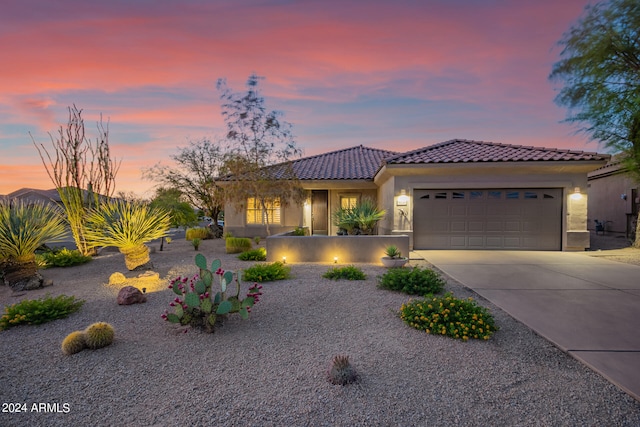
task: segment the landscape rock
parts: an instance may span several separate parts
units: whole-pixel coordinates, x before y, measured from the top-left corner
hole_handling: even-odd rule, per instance
[[[129,305],[139,303],[145,303],[147,299],[145,295],[137,288],[132,286],[124,286],[119,292],[117,298],[117,303],[120,305]]]
[[[111,274],[109,278],[109,284],[113,285],[125,283],[127,279],[125,275],[119,272],[114,272],[116,273]]]

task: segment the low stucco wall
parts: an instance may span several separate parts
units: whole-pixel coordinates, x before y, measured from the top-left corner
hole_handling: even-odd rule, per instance
[[[316,262],[333,263],[336,256],[338,264],[353,263],[381,263],[380,258],[384,256],[385,248],[390,245],[396,246],[404,256],[409,256],[409,236],[405,235],[317,236],[298,236],[277,235],[266,238],[267,262],[282,261],[285,256],[287,263],[306,262]]]

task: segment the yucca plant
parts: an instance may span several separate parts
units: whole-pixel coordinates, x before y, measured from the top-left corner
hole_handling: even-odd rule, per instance
[[[374,200],[370,198],[365,198],[354,208],[353,213],[356,222],[363,234],[371,234],[373,231],[377,223],[385,217],[386,211],[378,208]]]
[[[345,231],[349,234],[356,228],[357,222],[354,213],[353,209],[340,207],[332,212],[332,220],[334,225]]]
[[[144,203],[133,201],[116,200],[106,202],[89,211],[87,218],[87,228],[86,237],[91,246],[116,246],[124,256],[127,269],[132,270],[149,262],[149,249],[144,243],[166,236],[171,224],[171,219],[169,213],[159,208],[151,207]]]
[[[1,200],[0,205],[0,265],[4,273],[4,282],[13,288],[21,283],[26,282],[38,275],[35,254],[36,249],[46,242],[60,241],[66,234],[65,223],[60,210],[52,205],[41,202],[28,203],[21,200]]]

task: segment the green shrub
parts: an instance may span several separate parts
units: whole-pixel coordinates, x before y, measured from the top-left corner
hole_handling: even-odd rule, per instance
[[[266,249],[261,247],[259,248],[243,252],[237,258],[244,261],[266,261]]]
[[[297,227],[292,233],[293,236],[304,236],[306,235],[306,231],[305,228],[301,227]]]
[[[229,237],[225,239],[226,254],[227,253],[231,254],[235,253],[239,253],[247,251],[252,248],[251,239],[247,238],[237,237]]]
[[[493,317],[487,309],[478,305],[471,297],[466,300],[459,299],[448,293],[441,297],[431,297],[420,300],[411,300],[400,308],[400,316],[409,326],[436,335],[444,335],[466,341],[471,338],[488,340],[497,329]]]
[[[72,296],[61,295],[54,298],[49,296],[41,299],[33,300],[24,300],[9,306],[5,306],[4,313],[0,319],[0,330],[4,330],[16,325],[23,324],[35,325],[66,317],[70,314],[79,310],[83,304],[85,300],[79,300]]]
[[[423,269],[417,267],[412,268],[391,268],[383,276],[379,277],[379,287],[390,290],[399,291],[412,295],[416,295],[425,296],[431,294],[437,293],[442,291],[446,283],[444,279],[435,271],[427,268]]]
[[[65,248],[60,249],[56,249],[44,252],[40,254],[36,254],[36,258],[38,262],[39,267],[43,268],[56,267],[67,267],[86,263],[92,260],[92,256],[83,255],[79,250],[72,250]]]
[[[287,279],[290,275],[290,267],[278,261],[273,263],[257,264],[243,271],[243,280],[253,282],[263,282]]]
[[[259,245],[261,240],[261,237],[260,236],[256,236],[253,238],[253,242],[254,241],[256,245]]]
[[[193,238],[191,241],[191,242],[193,246],[196,251],[198,250],[201,243],[201,239],[199,238]]]
[[[206,227],[197,227],[193,228],[188,228],[186,231],[186,240],[192,240],[196,238],[201,239],[206,239],[211,238],[210,234],[210,230]]]
[[[328,279],[337,280],[341,279],[354,280],[365,280],[366,276],[364,272],[360,269],[352,265],[347,266],[331,268],[325,273],[321,276]]]

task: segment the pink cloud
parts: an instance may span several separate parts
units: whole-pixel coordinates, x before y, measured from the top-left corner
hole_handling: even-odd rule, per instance
[[[40,7],[11,5],[0,18],[0,45],[6,46],[0,77],[0,145],[29,144],[27,130],[41,136],[66,122],[66,106],[74,102],[86,111],[85,123],[92,133],[99,111],[111,119],[113,151],[123,158],[122,186],[138,187],[139,167],[162,160],[189,139],[215,135],[223,129],[214,82],[219,77],[227,77],[232,88],[242,91],[247,76],[254,71],[267,77],[262,89],[270,108],[284,109],[308,155],[361,143],[372,145],[392,138],[397,149],[410,149],[455,137],[462,137],[532,145],[584,147],[584,138],[572,136],[570,126],[557,123],[565,113],[553,104],[553,89],[546,77],[558,53],[552,49],[557,39],[578,16],[588,0],[495,2],[462,1],[386,2],[371,1],[365,8],[355,2],[207,2],[197,3],[154,2],[153,9],[134,2],[86,3],[67,0],[69,14],[43,0]],[[402,100],[414,101],[423,111],[410,111],[414,121],[396,115]],[[18,173],[5,159],[0,159],[0,169]],[[3,172],[0,182],[0,194],[9,178]],[[25,142],[3,136],[24,134]],[[400,129],[393,129],[396,123],[407,121]],[[2,125],[13,125],[10,133]],[[352,131],[341,133],[348,125]]]

